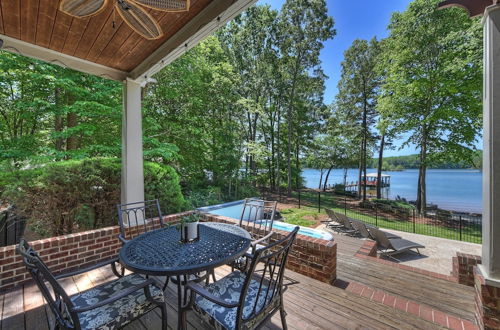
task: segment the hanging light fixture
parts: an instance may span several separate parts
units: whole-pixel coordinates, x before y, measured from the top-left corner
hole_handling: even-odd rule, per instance
[[[83,18],[95,15],[103,11],[110,1],[114,1],[114,8],[119,14],[126,24],[143,37],[150,40],[158,39],[163,36],[163,32],[159,24],[143,7],[161,11],[170,12],[189,11],[190,0],[62,0],[59,9],[63,12],[71,16],[78,18]]]

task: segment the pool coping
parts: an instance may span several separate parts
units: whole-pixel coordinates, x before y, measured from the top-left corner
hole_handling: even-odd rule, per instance
[[[245,203],[245,200],[240,200],[208,206],[202,207],[195,209],[200,212],[215,215],[232,219],[237,221],[240,219],[233,218],[218,214],[212,213],[210,212],[216,210],[226,207],[229,207]],[[296,225],[305,229],[320,232],[322,236],[325,234],[329,235],[331,237],[330,239],[315,237],[303,234],[299,232],[299,235],[304,236],[310,237],[314,239],[318,239],[326,241],[335,241],[334,237],[331,233],[313,228],[302,226]],[[275,220],[287,225],[295,227],[294,225],[283,221]],[[256,196],[251,198],[257,198]],[[283,231],[286,232],[291,232],[289,231]],[[275,230],[280,230],[279,228]]]

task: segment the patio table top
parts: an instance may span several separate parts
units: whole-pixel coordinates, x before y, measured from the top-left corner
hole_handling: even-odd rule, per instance
[[[199,223],[199,240],[188,243],[180,242],[180,231],[174,226],[160,229],[143,234],[126,243],[120,251],[119,256],[120,261],[125,268],[142,274],[167,276],[178,275],[187,275],[209,270],[228,263],[243,255],[250,248],[251,236],[247,231],[240,227],[234,225],[221,223]]]

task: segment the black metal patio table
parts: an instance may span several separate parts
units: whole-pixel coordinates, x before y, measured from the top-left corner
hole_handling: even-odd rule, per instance
[[[119,259],[122,265],[127,269],[136,273],[147,275],[177,277],[178,311],[178,329],[182,329],[183,323],[181,310],[182,302],[182,283],[181,277],[211,270],[217,267],[228,263],[242,256],[250,247],[251,237],[247,231],[236,225],[220,223],[199,223],[199,240],[184,244],[180,240],[180,231],[174,226],[160,229],[143,234],[126,243],[120,250]]]

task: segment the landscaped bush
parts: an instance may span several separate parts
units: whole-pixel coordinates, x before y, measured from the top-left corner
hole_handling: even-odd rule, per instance
[[[45,237],[93,229],[117,224],[116,204],[120,203],[121,164],[119,159],[107,158],[100,158],[75,161],[56,162],[39,168],[14,172],[9,175],[4,175],[0,183],[4,186],[2,198],[16,206],[24,216],[28,218],[28,227],[32,230]],[[145,163],[144,167],[145,185],[145,194],[147,199],[159,198],[161,202],[162,211],[166,214],[180,211],[185,208],[186,204],[181,192],[178,175],[173,168],[152,163]]]
[[[403,201],[398,201],[383,199],[372,199],[371,201],[374,203],[388,205],[392,207],[401,209],[412,210],[414,209],[414,206],[408,203],[402,202]]]

